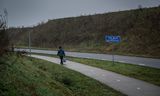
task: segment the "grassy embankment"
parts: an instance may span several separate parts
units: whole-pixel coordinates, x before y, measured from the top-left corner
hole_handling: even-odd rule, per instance
[[[160,86],[160,69],[153,68],[142,66],[130,64],[125,63],[115,62],[115,63],[114,65],[111,61],[101,60],[91,59],[81,58],[71,57],[67,56],[66,58],[69,60],[77,62],[91,66],[97,67],[102,69],[107,70],[118,73],[119,74],[120,74],[134,78],[148,82],[156,85]],[[40,54],[38,55],[43,55],[56,57],[58,56],[52,55],[44,54]]]
[[[0,78],[1,76],[0,83],[0,96],[124,96],[124,95],[102,84],[97,81],[83,75],[77,72],[68,69],[59,65],[54,64],[43,60],[35,59],[27,57],[18,57],[14,54],[9,54],[11,55],[6,55],[0,58]]]

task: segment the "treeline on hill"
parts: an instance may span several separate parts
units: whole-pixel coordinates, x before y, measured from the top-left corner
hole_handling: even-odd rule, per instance
[[[10,34],[12,38],[12,42],[16,45],[21,46],[27,46],[28,44],[28,31],[31,31],[31,38],[32,46],[35,47],[52,48],[56,48],[60,45],[64,46],[67,50],[78,51],[96,52],[107,53],[112,51],[112,49],[118,54],[129,54],[140,55],[160,57],[160,37],[159,39],[160,33],[160,7],[155,7],[153,8],[141,8],[134,10],[123,11],[106,13],[107,14],[100,14],[84,16],[75,17],[58,19],[54,20],[50,20],[46,23],[40,24],[38,26],[31,28],[13,28],[9,30],[11,34]],[[104,37],[106,35],[120,35],[122,39],[121,43],[117,44],[110,44],[105,42]]]

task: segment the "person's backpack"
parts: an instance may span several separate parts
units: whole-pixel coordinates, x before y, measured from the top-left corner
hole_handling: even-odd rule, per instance
[[[58,53],[59,56],[64,56],[64,51],[63,50],[59,50]]]

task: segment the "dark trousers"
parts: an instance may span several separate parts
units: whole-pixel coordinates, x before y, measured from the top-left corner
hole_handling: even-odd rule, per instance
[[[63,64],[63,56],[60,56],[60,64]]]

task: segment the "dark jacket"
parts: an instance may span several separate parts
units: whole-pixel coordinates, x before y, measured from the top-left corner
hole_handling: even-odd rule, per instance
[[[63,49],[62,49],[58,50],[58,51],[57,55],[60,56],[65,56],[65,53]]]

